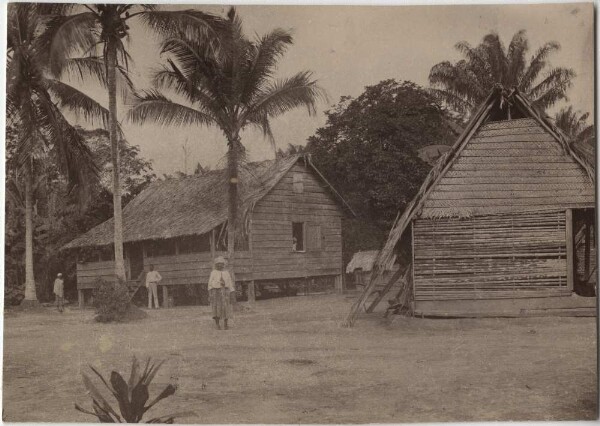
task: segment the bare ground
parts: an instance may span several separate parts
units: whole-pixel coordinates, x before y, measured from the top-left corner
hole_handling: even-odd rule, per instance
[[[132,355],[168,360],[157,376],[152,394],[160,391],[167,382],[178,380],[179,388],[175,395],[158,404],[148,415],[193,410],[198,416],[178,419],[188,423],[346,423],[496,420],[568,420],[596,418],[596,318],[448,319],[441,320],[396,317],[386,322],[379,313],[361,317],[352,330],[339,327],[355,296],[324,295],[266,300],[257,303],[254,309],[238,313],[230,331],[215,331],[206,308],[194,307],[149,311],[149,318],[128,324],[95,324],[92,311],[69,310],[62,315],[54,311],[5,313],[4,328],[4,420],[12,422],[82,422],[95,420],[72,409],[75,402],[90,408],[79,374],[91,364],[108,374],[113,367],[127,375]]]

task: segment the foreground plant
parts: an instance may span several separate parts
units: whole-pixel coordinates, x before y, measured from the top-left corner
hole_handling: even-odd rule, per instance
[[[144,414],[161,400],[173,395],[178,387],[173,384],[168,384],[159,395],[146,405],[149,398],[149,387],[157,372],[164,361],[157,363],[151,363],[150,357],[146,362],[143,372],[141,372],[138,360],[134,357],[128,382],[116,371],[111,371],[110,384],[94,367],[90,366],[91,370],[99,377],[112,394],[118,403],[120,415],[102,395],[86,374],[82,373],[84,386],[92,399],[92,411],[87,410],[75,403],[75,408],[79,411],[97,417],[100,422],[107,423],[141,423]],[[152,423],[173,424],[176,417],[195,415],[195,412],[187,411],[155,417],[144,423]]]

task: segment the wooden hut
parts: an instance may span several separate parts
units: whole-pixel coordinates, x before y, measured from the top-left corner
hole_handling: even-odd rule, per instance
[[[401,238],[410,238],[412,242],[411,288],[413,311],[424,314],[478,313],[484,315],[519,313],[523,309],[545,306],[568,306],[579,280],[591,280],[595,274],[595,241],[593,237],[595,198],[593,162],[574,151],[564,136],[547,117],[536,110],[524,96],[515,90],[508,94],[498,87],[478,109],[451,150],[443,155],[431,171],[418,193],[394,225],[385,246],[376,261],[373,278],[353,308],[347,322],[351,325],[359,308],[376,288],[381,287],[380,273],[392,259],[396,246]]]
[[[342,289],[343,276],[341,221],[346,212],[353,214],[348,205],[312,164],[309,156],[296,155],[288,158],[248,164],[240,170],[240,210],[243,220],[240,235],[236,235],[236,247],[234,263],[236,283],[251,284],[294,279],[304,280],[330,276],[338,290]],[[212,265],[212,261],[217,255],[227,256],[227,184],[223,170],[215,170],[200,176],[196,175],[156,182],[142,192],[123,209],[124,247],[127,279],[134,281],[152,264],[161,273],[164,299],[168,300],[168,287],[183,285],[198,285],[205,288]],[[80,303],[84,302],[85,293],[93,289],[98,278],[110,281],[115,279],[112,252],[114,222],[110,219],[70,242],[64,248],[78,250],[77,281]]]

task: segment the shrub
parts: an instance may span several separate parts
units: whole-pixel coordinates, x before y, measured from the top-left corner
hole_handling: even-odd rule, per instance
[[[146,405],[149,399],[149,386],[163,362],[151,364],[150,357],[146,362],[145,368],[141,372],[140,365],[134,356],[129,379],[127,382],[117,371],[111,371],[110,384],[94,367],[90,366],[91,370],[98,376],[117,401],[120,414],[117,414],[117,410],[106,400],[86,374],[82,373],[84,386],[92,399],[92,411],[87,410],[75,403],[75,407],[78,411],[95,416],[101,423],[137,423],[141,422],[144,414],[158,402],[174,394],[177,388],[174,384],[167,385],[160,394],[153,399]],[[170,424],[174,423],[176,417],[195,415],[194,412],[189,411],[160,416],[150,419],[145,423],[157,423]]]
[[[109,283],[99,278],[96,282],[96,287],[93,293],[93,304],[96,310],[96,321],[105,323],[110,322],[118,322],[124,320],[131,307],[131,302],[128,288],[125,284],[119,283]]]

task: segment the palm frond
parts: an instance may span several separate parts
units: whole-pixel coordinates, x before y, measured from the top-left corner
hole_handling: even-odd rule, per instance
[[[127,119],[134,123],[141,124],[149,121],[153,121],[165,126],[173,125],[178,126],[196,125],[205,126],[211,125],[216,123],[215,118],[210,114],[172,101],[156,90],[152,90],[136,95],[134,102],[127,115]]]
[[[508,79],[504,81],[510,82],[510,85],[506,85],[505,87],[510,88],[517,87],[525,71],[526,65],[525,54],[529,48],[525,30],[520,30],[514,35],[508,48],[507,57],[508,67],[507,71]]]
[[[107,89],[106,68],[102,57],[96,56],[85,56],[87,57],[68,58],[65,64],[64,69],[68,76],[74,76],[81,82],[86,82],[89,77],[97,81],[103,87]],[[121,95],[125,97],[129,94],[134,91],[134,86],[127,69],[120,65],[117,65],[117,88],[121,91]]]
[[[109,111],[96,101],[87,95],[71,86],[55,79],[47,79],[48,89],[51,93],[58,101],[59,107],[66,108],[74,113],[78,116],[82,116],[86,120],[93,124],[100,122],[106,128],[108,128],[109,118]]]
[[[525,72],[519,84],[519,90],[525,93],[527,93],[530,89],[542,70],[547,66],[546,60],[549,55],[554,52],[560,50],[560,46],[559,43],[553,41],[545,44],[537,50],[535,54],[531,58],[529,66]]]
[[[246,110],[249,117],[265,114],[270,117],[276,117],[298,107],[305,106],[311,116],[316,113],[316,101],[328,99],[325,92],[312,77],[312,73],[307,71],[303,71],[289,78],[275,81],[266,85],[266,87],[257,94],[255,101]]]
[[[72,57],[74,53],[81,53],[89,51],[92,47],[96,45],[98,36],[96,27],[98,23],[98,15],[91,12],[84,12],[76,14],[64,16],[58,15],[50,19],[45,30],[40,37],[41,53],[47,56],[47,62],[50,70],[54,76],[60,77],[68,58]]]
[[[533,104],[544,109],[545,109],[562,99],[567,99],[566,91],[573,85],[572,81],[576,74],[572,69],[560,68],[555,68],[550,70],[542,81],[528,92],[528,96],[532,99]]]
[[[250,101],[255,91],[261,87],[262,83],[273,76],[273,70],[277,62],[293,42],[293,38],[289,31],[281,29],[275,29],[259,39],[250,46],[250,57],[247,58],[250,63],[244,77],[244,87],[242,88],[241,101],[245,103]]]

